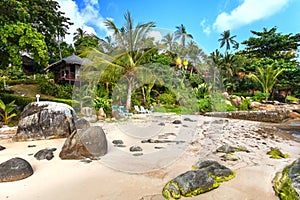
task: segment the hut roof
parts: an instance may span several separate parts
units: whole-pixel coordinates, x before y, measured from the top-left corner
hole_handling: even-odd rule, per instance
[[[63,63],[69,64],[73,64],[82,65],[82,64],[84,61],[85,60],[75,55],[71,55],[71,56],[64,58],[61,60],[54,63],[53,63],[46,68],[45,67],[45,71],[48,71],[55,68]]]

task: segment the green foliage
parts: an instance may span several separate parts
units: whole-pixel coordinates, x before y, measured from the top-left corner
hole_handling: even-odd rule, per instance
[[[59,103],[63,103],[68,105],[74,108],[74,110],[79,111],[80,109],[80,103],[78,101],[70,99],[66,99],[54,98],[40,98],[41,101],[50,101]]]
[[[2,66],[6,66],[8,60],[13,60],[14,65],[19,66],[16,63],[20,61],[18,56],[16,55],[20,53],[20,49],[34,54],[34,60],[45,65],[49,55],[51,57],[56,57],[59,53],[59,42],[67,33],[69,26],[72,24],[69,18],[65,17],[63,12],[59,11],[60,7],[58,2],[54,0],[4,0],[0,2],[0,35],[6,38],[9,32],[9,40],[0,42],[0,49],[7,46],[5,44],[10,45],[1,52],[0,53],[6,55],[8,59],[2,60]],[[42,52],[41,49],[43,49],[47,52]],[[21,34],[23,30],[25,34]],[[47,46],[49,48],[43,48]]]
[[[289,154],[285,154],[281,152],[278,148],[271,148],[271,150],[266,153],[271,156],[270,157],[270,158],[279,159],[285,158],[289,158],[290,156]]]
[[[212,110],[211,103],[211,99],[209,98],[205,98],[203,99],[199,99],[199,111],[200,113],[211,112]]]
[[[28,105],[30,103],[35,101],[36,100],[28,97],[24,97],[16,95],[4,93],[1,94],[1,98],[7,105],[10,102],[14,101],[16,105],[17,105],[19,110],[22,111],[26,105]]]
[[[292,184],[291,178],[289,176],[289,170],[291,166],[290,164],[289,166],[287,166],[283,169],[282,173],[277,173],[275,177],[272,182],[274,183],[274,189],[277,195],[279,196],[280,200],[294,200],[299,199],[299,196],[293,187]]]
[[[50,82],[46,80],[39,82],[39,84],[40,90],[42,94],[54,96],[58,98],[67,99],[72,99],[73,89],[73,85],[59,85],[52,82]]]
[[[289,103],[298,103],[299,101],[299,99],[295,97],[288,95],[286,98],[286,102]]]
[[[277,80],[277,77],[285,70],[281,68],[274,69],[274,65],[275,63],[271,64],[266,66],[256,67],[256,74],[250,74],[248,77],[250,78],[261,85],[263,93],[269,93],[273,88]],[[267,101],[267,98],[266,99]]]
[[[244,98],[239,106],[239,110],[245,111],[249,110],[249,107],[251,99],[249,98],[245,98],[245,100]]]
[[[160,94],[158,97],[159,102],[162,104],[168,105],[172,105],[176,103],[176,98],[174,94],[170,93],[162,93],[164,94]]]
[[[13,113],[13,112],[15,109],[16,104],[13,102],[15,101],[13,101],[6,105],[0,98],[0,115],[2,119],[3,120],[5,125],[8,125],[10,119],[18,115],[15,114],[17,113]]]
[[[261,101],[266,99],[269,98],[270,94],[271,93],[266,93],[258,92],[251,98],[255,101],[261,102]]]
[[[193,88],[193,92],[194,92],[197,99],[207,98],[206,97],[208,96],[209,92],[209,88],[207,84],[206,83],[202,83],[197,86],[199,87]]]
[[[93,101],[93,106],[97,112],[100,108],[103,108],[104,112],[107,113],[111,113],[111,99],[106,98],[96,97]]]
[[[30,52],[35,60],[35,61],[40,63],[44,66],[48,65],[47,64],[48,56],[48,50],[45,41],[44,42],[45,37],[29,24],[25,23],[18,22],[11,24],[6,24],[0,27],[0,50],[1,48],[0,54],[2,58],[1,60],[0,67],[5,68],[10,62],[14,66],[21,67],[22,61],[21,52]]]
[[[246,45],[245,49],[243,53],[249,56],[259,58],[270,58],[276,60],[283,59],[289,61],[291,61],[297,57],[297,49],[300,44],[300,40],[299,33],[295,35],[287,34],[277,33],[277,27],[274,27],[269,30],[264,27],[262,32],[256,31],[250,31],[255,37],[251,37],[247,40],[243,41],[242,44]]]

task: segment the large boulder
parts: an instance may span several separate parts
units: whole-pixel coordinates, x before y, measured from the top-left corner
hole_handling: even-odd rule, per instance
[[[163,189],[162,194],[167,199],[172,199],[170,198],[178,199],[182,196],[187,197],[200,194],[211,190],[218,187],[220,182],[226,181],[231,179],[235,177],[235,173],[230,169],[222,165],[215,161],[211,160],[201,160],[192,167],[196,170],[191,170],[184,173],[178,176],[167,183]]]
[[[69,136],[65,142],[59,155],[61,159],[83,159],[88,158],[93,159],[97,159],[102,156],[106,154],[108,149],[106,136],[102,128],[97,126],[92,126],[85,129],[80,129],[82,130],[75,131]]]
[[[10,182],[19,180],[24,179],[32,175],[33,174],[33,170],[30,164],[25,160],[21,158],[16,157],[9,160],[0,164],[0,182]]]
[[[60,103],[45,101],[31,103],[26,106],[21,114],[18,126],[17,132],[13,138],[14,141],[27,141],[44,139],[63,138],[68,137],[76,128],[75,124],[76,116],[74,109],[68,105]]]

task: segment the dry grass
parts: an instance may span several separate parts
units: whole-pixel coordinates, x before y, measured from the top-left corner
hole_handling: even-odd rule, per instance
[[[9,88],[15,93],[19,95],[23,95],[27,97],[36,98],[36,94],[40,94],[42,98],[53,98],[52,96],[46,95],[41,94],[40,90],[38,85],[32,84],[17,84],[19,85],[14,85]]]

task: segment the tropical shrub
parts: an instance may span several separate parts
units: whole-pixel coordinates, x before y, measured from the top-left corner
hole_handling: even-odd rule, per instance
[[[1,99],[2,99],[4,103],[8,104],[10,102],[14,101],[18,108],[17,109],[21,111],[25,108],[24,107],[30,103],[35,101],[35,99],[27,97],[25,97],[17,95],[5,93],[1,93]]]
[[[245,100],[244,98],[239,106],[239,110],[243,110],[244,111],[249,110],[249,107],[251,99],[249,98],[245,98]]]
[[[176,98],[174,94],[168,93],[163,93],[162,95],[161,93],[158,97],[159,102],[166,105],[172,105],[176,103]]]
[[[212,111],[211,104],[211,99],[209,98],[205,98],[203,99],[199,99],[199,112],[202,113],[208,112]]]
[[[15,101],[13,101],[6,105],[0,98],[0,115],[5,125],[8,125],[9,120],[14,117],[18,115],[15,113],[14,112],[16,104],[13,102]]]
[[[261,102],[261,101],[269,98],[270,94],[270,93],[257,92],[252,98],[255,102],[256,101]]]
[[[104,112],[108,114],[111,113],[111,99],[106,98],[96,97],[93,102],[93,106],[97,111],[101,108],[103,108]]]

